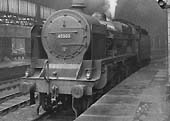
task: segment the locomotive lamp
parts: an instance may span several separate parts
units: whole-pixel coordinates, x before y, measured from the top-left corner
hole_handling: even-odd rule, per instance
[[[33,73],[33,71],[30,67],[26,69],[28,70],[25,71],[25,78],[30,77]]]
[[[166,2],[162,0],[158,0],[158,2],[159,6],[163,9],[165,9],[166,3]]]
[[[170,8],[170,5],[167,5],[166,1],[162,0],[159,0],[157,1],[159,5],[162,9],[165,9]]]
[[[29,72],[27,71],[26,70],[25,75],[26,78],[29,77]]]
[[[91,69],[87,69],[85,70],[86,72],[86,79],[89,80],[91,79],[92,72]]]
[[[87,81],[88,80],[90,80],[91,76],[91,71],[87,71],[86,74]]]

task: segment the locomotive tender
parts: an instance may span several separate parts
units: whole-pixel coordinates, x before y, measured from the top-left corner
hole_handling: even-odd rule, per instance
[[[135,25],[124,20],[118,20],[106,21],[106,18],[104,14],[96,13],[92,16],[88,15],[83,12],[84,4],[77,0],[73,0],[73,9],[65,9],[57,11],[51,15],[43,26],[39,25],[35,26],[32,30],[32,70],[34,71],[27,71],[26,74],[27,80],[34,81],[36,90],[40,96],[40,103],[44,110],[48,111],[55,107],[59,107],[61,104],[65,106],[69,104],[71,105],[76,115],[88,107],[94,98],[106,91],[110,88],[119,83],[120,79],[128,75],[136,65],[150,62],[150,39],[148,33],[143,29]]]

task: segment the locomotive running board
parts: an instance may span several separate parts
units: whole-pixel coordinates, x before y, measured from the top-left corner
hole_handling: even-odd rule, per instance
[[[121,62],[127,59],[128,58],[136,56],[136,54],[125,54],[123,55],[116,56],[114,57],[110,57],[103,59],[101,59],[102,62],[106,64],[109,63],[114,62],[118,63],[116,62]]]

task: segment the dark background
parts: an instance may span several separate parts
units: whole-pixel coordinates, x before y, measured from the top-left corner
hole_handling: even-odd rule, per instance
[[[157,0],[119,0],[118,3],[118,5],[116,9],[116,18],[119,18],[126,19],[134,23],[139,25],[148,30],[151,36],[152,41],[152,45],[153,49],[161,48],[165,48],[166,47],[167,39],[167,21],[166,10],[162,10],[158,5],[156,1]]]

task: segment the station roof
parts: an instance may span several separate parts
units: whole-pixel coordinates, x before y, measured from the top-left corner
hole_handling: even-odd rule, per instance
[[[38,4],[46,6],[50,8],[53,8],[57,10],[65,8],[69,8],[71,5],[72,0],[62,0],[62,3],[61,0],[26,0],[24,1],[29,1],[34,3],[38,3]]]

